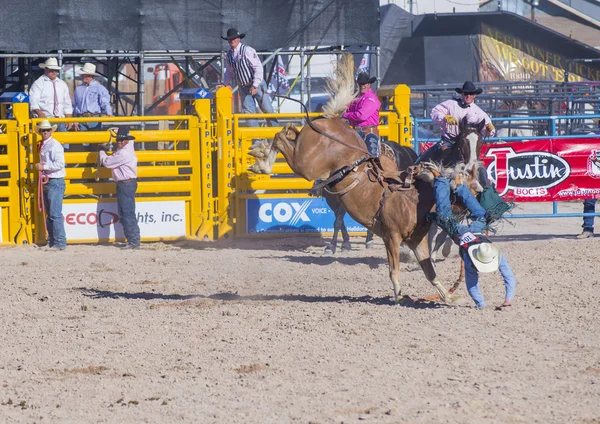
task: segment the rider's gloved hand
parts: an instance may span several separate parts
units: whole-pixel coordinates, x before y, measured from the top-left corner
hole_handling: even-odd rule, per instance
[[[494,125],[491,122],[487,124],[485,128],[487,129],[488,133],[490,133],[494,131],[495,129]]]
[[[446,115],[445,118],[447,124],[450,125],[458,125],[458,122],[456,118],[450,115]]]

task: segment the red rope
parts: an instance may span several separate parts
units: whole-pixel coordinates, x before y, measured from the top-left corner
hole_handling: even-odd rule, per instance
[[[42,213],[42,217],[44,225],[46,240],[48,237],[48,233],[46,217],[45,205],[43,197],[43,186],[47,183],[49,178],[45,172],[39,170],[38,175],[38,186],[37,195],[38,211]]]

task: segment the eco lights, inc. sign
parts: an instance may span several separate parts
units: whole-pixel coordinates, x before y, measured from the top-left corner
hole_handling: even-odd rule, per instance
[[[246,199],[246,234],[267,233],[328,233],[333,232],[334,214],[323,198],[266,198],[262,199]],[[366,228],[355,221],[347,214],[345,220],[348,231],[353,233],[366,232]]]
[[[116,202],[101,202],[99,203],[63,203],[63,214],[67,239],[72,241],[79,240],[91,240],[124,238],[123,229],[118,217]],[[153,237],[178,237],[186,235],[186,224],[185,201],[147,202],[137,201],[136,206],[136,213],[142,239]]]

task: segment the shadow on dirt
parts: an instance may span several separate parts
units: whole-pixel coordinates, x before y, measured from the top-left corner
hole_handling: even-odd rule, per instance
[[[236,302],[255,301],[259,302],[278,301],[293,302],[316,303],[356,303],[371,304],[381,306],[396,306],[391,297],[381,297],[363,296],[359,297],[345,296],[317,296],[295,295],[258,295],[244,296],[229,292],[218,293],[211,295],[187,295],[138,292],[132,293],[108,291],[82,287],[77,289],[85,296],[94,299],[108,299],[149,300],[172,300],[179,301],[196,299],[200,300],[205,299],[227,302],[233,301]],[[397,306],[419,309],[435,309],[451,307],[453,306],[438,303],[423,299],[415,299],[405,296]]]

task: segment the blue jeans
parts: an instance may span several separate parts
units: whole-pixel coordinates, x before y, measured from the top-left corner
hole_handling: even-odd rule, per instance
[[[129,245],[140,246],[140,234],[135,207],[135,197],[137,189],[137,181],[133,180],[132,181],[120,182],[116,182],[117,190],[117,202],[119,219],[123,227],[125,236]]]
[[[597,199],[585,199],[584,202],[583,213],[595,213],[595,208]],[[582,226],[584,231],[589,231],[593,233],[594,231],[594,216],[587,216],[583,218],[583,224]]]
[[[48,246],[51,247],[55,246],[59,248],[65,248],[67,243],[62,212],[62,205],[66,186],[63,178],[50,178],[43,188],[43,196],[44,204],[47,216],[46,220],[46,224],[48,232]]]
[[[474,301],[477,307],[484,308],[486,305],[478,283],[478,271],[474,266],[467,252],[464,250],[463,257],[465,265],[465,277],[468,293]],[[514,296],[516,285],[516,280],[512,270],[509,265],[505,256],[501,253],[500,255],[499,270],[504,280],[506,294],[505,297],[508,300],[512,300]]]
[[[255,99],[258,103],[263,113],[274,113],[271,99],[267,92],[266,83],[263,81],[257,88],[257,94],[253,96],[250,95],[251,85],[244,87],[240,87],[243,113],[253,114],[257,113],[256,108]],[[247,120],[248,126],[253,127],[258,127],[258,120],[254,119]],[[277,119],[267,119],[267,124],[270,126],[275,126],[279,125]]]
[[[100,122],[80,122],[79,125],[79,130],[82,131],[101,131],[102,129],[102,123]]]
[[[470,216],[473,221],[469,225],[457,224],[457,230],[461,235],[468,231],[481,234],[485,226],[485,210],[465,185],[459,185],[456,190],[456,194],[470,212]],[[436,211],[439,218],[444,221],[452,216],[450,197],[450,183],[448,179],[441,177],[436,177],[434,181],[434,190],[436,202]],[[450,234],[453,239],[456,234]]]

